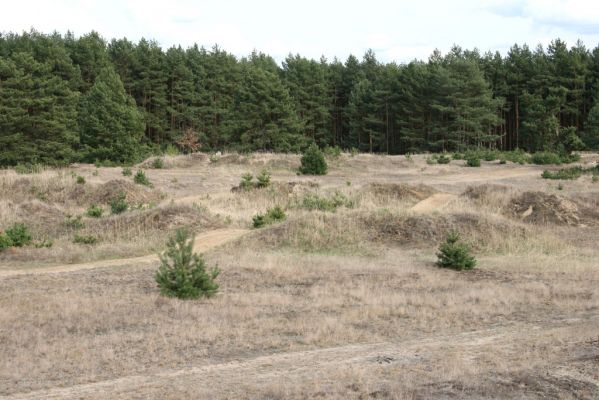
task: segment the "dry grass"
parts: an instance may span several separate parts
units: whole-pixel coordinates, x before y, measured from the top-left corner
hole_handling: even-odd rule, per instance
[[[476,172],[458,165],[427,166],[423,157],[342,156],[333,162],[330,175],[323,177],[299,177],[293,173],[298,156],[226,154],[217,159],[206,156],[165,157],[165,170],[148,170],[152,182],[168,196],[158,207],[98,219],[84,218],[85,226],[77,232],[102,238],[96,246],[74,245],[71,231],[63,226],[65,215],[84,211],[70,195],[77,188],[68,172],[47,171],[25,178],[4,171],[0,176],[0,201],[0,222],[26,221],[36,234],[57,237],[51,249],[28,248],[1,254],[0,265],[5,268],[139,255],[159,249],[169,231],[184,225],[204,230],[222,226],[227,217],[232,226],[248,226],[254,214],[274,205],[287,207],[288,221],[260,230],[207,254],[208,264],[221,267],[221,291],[214,299],[186,302],[160,297],[153,281],[154,265],[3,278],[0,284],[0,395],[134,376],[148,376],[143,386],[106,385],[105,392],[88,392],[85,398],[357,398],[419,399],[424,398],[596,397],[599,368],[591,356],[599,352],[588,339],[596,335],[599,273],[596,269],[598,232],[592,227],[529,223],[506,212],[513,200],[532,187],[544,190],[534,166],[485,166]],[[436,246],[450,229],[458,229],[477,254],[480,267],[468,273],[443,270],[434,267]],[[331,197],[337,192],[352,200],[353,207],[340,207],[334,212],[308,211],[296,205],[308,194]],[[273,184],[270,188],[232,193],[244,171],[259,172],[265,165],[273,170]],[[89,178],[85,190],[91,193],[120,177],[120,169],[80,167],[75,170]],[[416,214],[409,208],[434,192],[464,193],[468,186],[475,186],[439,210]],[[559,194],[589,208],[598,189],[586,182],[575,182]],[[168,380],[163,371],[221,364],[243,360],[210,374],[179,374]],[[486,173],[499,187],[471,184]],[[267,357],[258,369],[242,362]],[[309,351],[330,348],[330,354]],[[37,197],[38,189],[47,196]]]

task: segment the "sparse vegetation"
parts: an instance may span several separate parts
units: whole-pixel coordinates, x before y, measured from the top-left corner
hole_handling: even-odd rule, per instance
[[[41,165],[37,164],[26,163],[24,164],[17,164],[14,169],[17,174],[34,174],[39,173],[43,170],[42,169]]]
[[[472,154],[466,156],[466,165],[469,167],[480,167],[481,165],[481,161],[478,155],[474,154]]]
[[[98,238],[92,235],[80,235],[76,234],[74,237],[73,242],[77,244],[81,244],[92,245],[97,243],[98,242]]]
[[[13,243],[11,239],[6,234],[2,233],[0,233],[0,251],[2,251],[8,248],[13,246]]]
[[[127,176],[132,176],[132,171],[130,167],[124,167],[121,172],[123,176],[129,177]]]
[[[542,174],[542,179],[565,180],[573,180],[577,179],[582,175],[583,171],[581,167],[574,167],[570,168],[566,168],[555,171],[544,170]]]
[[[86,183],[86,181],[84,177],[79,175],[78,175],[76,179],[76,183],[82,185]]]
[[[442,243],[437,254],[438,259],[437,264],[439,267],[460,270],[468,270],[473,269],[476,265],[476,259],[471,255],[468,247],[464,244],[460,242],[460,237],[457,231],[452,231],[447,236],[444,243]]]
[[[68,215],[67,214],[65,221],[65,226],[66,226],[71,229],[77,230],[81,229],[85,227],[85,223],[84,223],[81,215],[76,216]]]
[[[196,299],[202,297],[211,297],[218,291],[219,285],[214,281],[218,276],[220,271],[215,267],[208,271],[203,257],[193,252],[194,236],[190,234],[188,230],[184,229],[178,229],[174,236],[170,238],[167,244],[167,250],[160,255],[161,265],[156,273],[155,278],[161,293],[166,296],[175,297],[182,299]]]
[[[319,196],[315,194],[308,194],[304,196],[301,202],[298,206],[301,208],[308,210],[314,210],[334,212],[338,208],[343,206],[348,208],[352,208],[354,206],[354,202],[349,199],[344,195],[340,192],[336,192],[333,196],[329,198]]]
[[[253,177],[254,179],[253,174],[249,173],[242,174],[242,178],[239,186],[244,190],[249,190],[253,188],[254,186]]]

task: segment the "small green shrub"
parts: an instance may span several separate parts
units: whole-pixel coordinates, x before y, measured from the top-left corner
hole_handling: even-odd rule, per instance
[[[239,186],[244,190],[249,190],[253,188],[254,186],[253,179],[253,175],[249,172],[242,175],[242,179]]]
[[[10,240],[12,242],[12,246],[19,247],[25,246],[31,243],[32,237],[27,226],[21,223],[15,223],[5,230],[5,234]]]
[[[102,216],[103,212],[103,208],[95,204],[92,204],[87,210],[86,214],[90,217],[95,218],[99,218]]]
[[[82,185],[86,183],[86,181],[84,177],[79,175],[78,175],[76,179],[76,183]]]
[[[78,216],[67,215],[65,221],[65,226],[66,226],[72,229],[82,229],[85,225],[80,215]]]
[[[0,251],[2,251],[8,248],[13,246],[13,244],[12,240],[8,236],[4,234],[0,234]]]
[[[132,176],[132,171],[130,167],[124,167],[121,172],[123,176]]]
[[[573,180],[577,179],[582,175],[584,171],[581,167],[577,166],[577,167],[568,168],[564,168],[554,172],[546,170],[543,171],[542,175],[541,175],[543,179],[564,180]]]
[[[505,158],[501,158],[499,161],[499,164],[503,164],[502,165],[507,163],[507,160]]]
[[[481,162],[480,158],[476,155],[471,155],[466,158],[466,165],[469,167],[479,167],[481,166]]]
[[[323,151],[325,155],[332,158],[336,158],[340,157],[341,153],[341,148],[337,146],[328,146],[324,147]]]
[[[193,252],[194,237],[185,229],[181,229],[176,232],[175,236],[170,238],[167,244],[167,250],[160,255],[161,264],[155,276],[155,279],[162,295],[184,299],[195,299],[201,297],[210,297],[217,293],[219,286],[215,281],[220,271],[215,267],[211,270],[207,272],[205,262],[201,255]]]
[[[562,159],[560,157],[557,153],[549,152],[537,152],[532,154],[530,159],[531,163],[538,165],[545,165],[554,164],[559,165],[562,163]]]
[[[309,194],[304,197],[299,207],[311,211],[315,210],[333,212],[339,207],[346,206],[344,207],[352,208],[355,204],[340,192],[336,192],[332,198],[321,197],[317,195],[313,194]]]
[[[268,209],[265,214],[258,214],[253,217],[253,228],[259,228],[273,223],[282,221],[286,219],[286,215],[284,211],[280,206],[276,206],[276,207]]]
[[[308,175],[326,175],[328,167],[326,161],[322,152],[315,144],[311,144],[308,148],[303,154],[301,158],[301,162],[300,173]]]
[[[111,199],[110,205],[112,214],[120,214],[126,211],[129,207],[128,203],[126,201],[126,196],[124,193],[120,193],[118,197],[112,200]]]
[[[445,242],[440,245],[437,255],[438,259],[437,266],[445,268],[449,268],[457,270],[468,270],[473,269],[476,265],[476,259],[470,254],[470,250],[465,244],[461,243],[459,235],[456,231],[452,231],[448,235]]]
[[[441,154],[437,159],[437,163],[440,164],[449,164],[451,160],[452,159],[444,154]]]
[[[162,158],[158,157],[152,161],[151,166],[154,169],[160,169],[164,168],[164,162]]]
[[[430,165],[433,165],[438,163],[438,160],[436,155],[432,155],[434,156],[430,156],[426,157],[426,163]]]
[[[171,156],[175,156],[180,154],[180,150],[175,146],[171,144],[168,144],[165,148],[163,152],[166,155]]]
[[[256,187],[261,188],[265,188],[269,186],[270,182],[271,176],[269,172],[265,170],[264,170],[257,176],[257,180]]]
[[[138,170],[134,177],[134,183],[146,186],[151,187],[152,185],[148,178],[143,170]]]
[[[92,245],[98,242],[98,238],[94,236],[90,235],[75,235],[73,241],[73,242],[77,244],[81,244]]]

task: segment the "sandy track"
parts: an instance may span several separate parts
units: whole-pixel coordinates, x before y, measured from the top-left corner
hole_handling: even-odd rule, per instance
[[[413,206],[410,210],[419,213],[425,213],[437,210],[441,208],[448,203],[457,197],[456,195],[447,193],[439,193],[432,195],[427,198],[422,200]]]
[[[210,389],[214,394],[225,392],[229,394],[235,388],[243,390],[240,385],[266,383],[277,378],[294,379],[311,379],[325,372],[329,373],[341,367],[392,364],[411,369],[425,368],[431,361],[448,351],[470,359],[496,348],[518,348],[513,344],[521,341],[534,342],[569,335],[575,335],[578,328],[599,329],[599,315],[582,314],[578,316],[533,323],[520,323],[458,334],[427,337],[401,342],[388,342],[369,344],[360,344],[263,356],[246,360],[192,367],[176,370],[165,370],[154,374],[129,376],[111,380],[0,397],[5,400],[42,399],[143,398],[144,390],[149,390],[184,385]]]
[[[68,264],[49,267],[24,269],[0,270],[0,278],[31,274],[63,273],[100,268],[127,266],[140,266],[157,263],[158,259],[157,254],[153,254],[144,256],[129,258],[109,260],[103,260],[78,264]],[[205,232],[196,236],[194,246],[194,250],[198,252],[203,252],[240,237],[249,231],[243,229],[219,229]]]

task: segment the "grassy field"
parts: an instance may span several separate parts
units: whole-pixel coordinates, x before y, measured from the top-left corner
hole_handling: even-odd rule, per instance
[[[465,168],[463,160],[444,165],[428,165],[424,156],[343,155],[329,159],[329,174],[317,177],[297,175],[299,156],[271,154],[192,155],[164,158],[164,169],[151,169],[152,159],[132,168],[133,174],[143,167],[152,187],[138,185],[119,168],[97,168],[90,164],[26,175],[0,170],[0,230],[16,222],[29,225],[35,245],[0,252],[0,399],[160,398],[261,399],[313,398],[342,399],[514,398],[599,399],[599,184],[589,175],[566,181],[541,180],[542,166],[484,162],[480,168]],[[185,301],[161,297],[153,277],[159,263],[155,254],[163,249],[168,236],[182,226],[197,232],[197,248],[204,253],[207,263],[221,268],[219,295],[207,300]],[[459,272],[435,267],[438,244],[455,228],[479,259],[476,270]],[[253,215],[279,205],[286,210],[287,220],[259,229],[251,229]],[[236,189],[244,173],[258,174],[266,168],[272,175],[269,187],[244,191]],[[113,216],[110,204],[123,195],[129,210]],[[74,243],[75,235],[96,237],[94,245]],[[86,215],[91,204],[104,208],[100,219]],[[594,166],[599,156],[585,153],[581,165]]]

